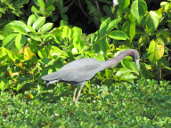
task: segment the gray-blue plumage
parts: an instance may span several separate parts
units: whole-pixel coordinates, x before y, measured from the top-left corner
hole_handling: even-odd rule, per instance
[[[52,73],[48,75],[43,76],[42,79],[49,82],[52,81],[56,80],[61,81],[72,83],[78,85],[83,82],[90,79],[98,72],[104,69],[104,62],[102,61],[98,61],[94,59],[90,58],[83,58],[85,59],[80,59],[69,63],[63,66],[59,71]]]
[[[124,51],[119,52],[115,58],[105,61],[99,61],[95,59],[91,58],[86,58],[73,61],[65,65],[59,70],[50,74],[44,76],[41,78],[47,82],[47,85],[52,84],[56,82],[61,82],[59,81],[71,83],[74,85],[82,85],[78,93],[77,98],[73,97],[73,100],[76,101],[78,100],[79,96],[84,85],[84,82],[91,79],[91,78],[95,76],[96,73],[101,71],[107,68],[112,66],[116,66],[125,56],[132,56],[136,63],[138,68],[139,68],[139,54],[137,50],[133,49],[129,49]],[[74,96],[76,95],[76,91],[74,91]]]

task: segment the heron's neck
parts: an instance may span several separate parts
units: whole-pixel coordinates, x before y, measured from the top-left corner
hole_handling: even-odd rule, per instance
[[[118,63],[126,56],[133,56],[131,57],[139,56],[138,52],[137,51],[133,49],[128,49],[130,50],[126,50],[119,53],[115,58],[108,60],[104,63],[105,68],[107,68],[113,66],[117,66]]]
[[[106,61],[105,64],[106,69],[108,67],[110,67],[113,66],[111,67],[115,66],[113,67],[117,66],[120,61],[126,56],[128,55],[123,54],[121,55],[119,55],[114,58],[111,59]]]

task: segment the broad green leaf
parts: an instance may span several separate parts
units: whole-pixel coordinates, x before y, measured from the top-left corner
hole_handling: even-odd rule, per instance
[[[31,10],[34,14],[39,13],[39,10],[33,5],[31,8]]]
[[[42,32],[48,32],[51,28],[52,30],[53,24],[53,23],[47,23],[45,24],[37,31]]]
[[[155,29],[157,29],[158,26],[161,20],[162,16],[162,11],[158,10],[159,11],[151,11],[150,10],[149,15],[153,23]]]
[[[20,50],[23,46],[25,44],[26,40],[24,36],[20,34],[17,34],[16,38],[15,39],[15,45],[18,50]]]
[[[27,25],[32,26],[32,25],[36,20],[36,16],[33,14],[29,16],[27,23]]]
[[[119,8],[123,9],[127,8],[130,4],[130,0],[118,0],[119,4]]]
[[[18,35],[13,33],[5,37],[5,39],[3,41],[3,46],[5,46],[9,44],[9,43]]]
[[[120,80],[132,81],[133,80],[137,78],[137,76],[133,74],[130,70],[123,68],[122,68],[118,71],[117,72],[115,75],[115,77],[116,77]]]
[[[133,2],[131,6],[131,13],[134,17],[135,19],[136,17],[137,21],[140,21],[140,16],[138,6],[138,0],[137,0],[133,1]]]
[[[98,44],[100,47],[100,51],[104,53],[100,53],[102,54],[106,53],[108,46],[108,41],[106,40],[100,40],[99,39]]]
[[[150,11],[146,16],[144,22],[144,26],[146,26],[146,31],[148,32],[152,32],[156,30],[157,29],[160,22],[162,18],[162,9],[160,9],[156,11]]]
[[[113,30],[113,29],[119,27],[117,26],[121,20],[120,16],[119,18],[112,20],[109,18],[106,19],[101,23],[100,28],[97,32],[95,32],[94,36],[91,36],[92,42],[95,42],[99,40],[104,40],[102,39],[106,38],[107,34]]]
[[[109,24],[107,26],[107,31],[111,31],[112,29],[117,28],[117,27],[121,20],[120,16],[119,18],[113,20],[109,22]]]
[[[45,9],[45,4],[44,0],[37,0],[37,2],[38,6],[42,9]]]
[[[143,0],[134,0],[131,6],[131,13],[138,22],[139,23],[140,23],[143,17],[147,11],[147,6],[145,1]]]
[[[72,33],[72,29],[70,27],[66,26],[62,26],[58,29],[61,29],[61,34],[60,35],[64,40],[65,38],[71,40]]]
[[[32,27],[34,28],[32,29],[38,30],[45,22],[45,17],[40,17],[34,22]]]
[[[106,30],[106,29],[109,24],[111,20],[112,19],[108,18],[103,21],[102,22],[100,26],[99,30]]]
[[[17,34],[16,38],[15,39],[15,45],[18,50],[21,49],[22,45],[21,44],[22,35],[21,34]]]
[[[115,30],[108,34],[109,37],[116,40],[127,40],[128,38],[127,34],[124,32],[119,30]]]
[[[136,33],[136,25],[135,21],[131,21],[129,27],[129,31],[130,41],[132,42],[133,39]]]
[[[29,36],[31,37],[31,39],[38,41],[42,41],[41,38],[40,34],[33,34],[35,33],[32,34],[31,32]]]
[[[21,21],[14,21],[10,22],[10,23],[6,25],[4,29],[7,31],[9,30],[10,31],[22,33],[26,33],[30,31],[26,24]],[[7,34],[8,34],[8,33],[7,32]]]
[[[108,26],[111,21],[111,20],[112,19],[108,18],[103,21],[102,22],[100,26],[100,29],[95,33],[97,34],[94,38],[94,39],[92,40],[97,41],[97,38],[99,40],[103,38],[105,36],[109,29],[112,29],[110,28],[112,27]],[[112,25],[112,24],[111,23],[111,25]]]
[[[155,39],[157,40],[152,40],[150,43],[148,50],[148,55],[149,53],[148,59],[153,63],[157,62],[159,60],[163,57],[164,53],[164,44],[163,40],[159,39]]]
[[[128,57],[126,58],[122,61],[121,62],[122,66],[126,69],[130,70],[132,72],[136,73],[138,76],[139,73],[138,68],[135,62],[134,63],[132,58],[132,60],[128,59]],[[130,56],[130,58],[131,58],[131,57]]]
[[[72,37],[73,43],[75,48],[80,49],[81,47],[81,43],[80,45],[81,41],[82,31],[81,29],[77,27],[73,27],[72,30]]]

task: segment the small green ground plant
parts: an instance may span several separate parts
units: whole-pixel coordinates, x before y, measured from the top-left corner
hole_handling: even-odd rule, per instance
[[[62,128],[79,128],[83,127],[90,128],[131,128],[129,127],[137,128],[142,127],[146,128],[150,127],[155,128],[170,128],[171,124],[171,108],[170,110],[171,103],[170,99],[171,97],[171,93],[170,83],[163,81],[159,83],[153,80],[141,79],[135,84],[129,84],[125,82],[113,82],[110,86],[105,84],[93,86],[90,90],[90,93],[83,92],[83,96],[80,98],[80,102],[78,104],[74,104],[71,97],[72,93],[70,86],[61,85],[43,92],[28,91],[23,94],[18,95],[12,94],[5,92],[0,92],[0,111],[0,124],[2,128],[34,128],[32,127],[41,128],[53,128],[57,127]],[[34,93],[34,97],[30,96]]]

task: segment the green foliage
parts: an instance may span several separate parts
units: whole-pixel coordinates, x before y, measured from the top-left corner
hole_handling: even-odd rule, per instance
[[[15,16],[20,16],[22,13],[22,9],[24,6],[26,4],[30,1],[28,0],[21,0],[23,1],[17,0],[13,1],[9,0],[1,0],[0,3],[0,16],[1,18],[3,14],[7,13],[11,13],[17,15]]]
[[[170,33],[169,26],[171,17],[170,15],[171,7],[169,2],[161,3],[161,8],[154,11],[147,11],[147,6],[144,0],[126,1],[119,1],[119,5],[116,6],[113,12],[115,14],[115,18],[106,18],[99,14],[102,20],[99,28],[96,32],[86,35],[83,33],[81,28],[67,25],[67,18],[61,21],[61,25],[58,27],[53,27],[53,23],[48,21],[46,23],[46,17],[51,15],[53,9],[49,9],[49,13],[47,9],[57,1],[52,1],[47,4],[42,0],[35,1],[36,5],[32,7],[33,14],[29,16],[27,21],[17,20],[12,21],[7,24],[1,29],[0,34],[1,45],[0,49],[2,53],[0,57],[2,70],[0,69],[2,73],[0,90],[8,89],[10,88],[16,90],[24,89],[30,82],[37,83],[42,75],[56,70],[68,62],[84,57],[91,57],[100,60],[105,60],[112,57],[115,52],[125,49],[132,48],[139,49],[141,57],[142,72],[141,75],[145,77],[156,78],[158,72],[162,73],[162,70],[169,69],[170,71],[170,66],[167,60],[168,58],[167,49],[170,45]],[[121,63],[124,68],[117,69],[113,69],[114,79],[117,80],[125,80],[131,82],[136,79],[138,75],[138,71],[134,69],[135,65],[131,66],[130,67],[132,60],[128,59],[127,61]],[[58,7],[60,8],[64,6],[64,2],[62,0]],[[168,27],[164,28],[159,26],[163,24],[168,24]],[[66,10],[60,15],[65,18]],[[159,79],[166,76],[164,74],[160,74]],[[86,4],[92,4],[92,2],[87,0]],[[111,72],[107,70],[108,74]],[[108,3],[106,0],[104,3]],[[150,72],[154,71],[154,73]]]
[[[55,1],[55,0],[48,1],[42,0],[34,0],[35,5],[33,5],[31,9],[33,13],[37,14],[38,15],[47,16],[45,17],[52,15],[52,12],[55,11],[55,5],[54,7]]]
[[[28,20],[27,24],[26,24],[22,21],[13,21],[8,24],[4,27],[2,37],[4,37],[2,41],[2,46],[1,48],[2,54],[0,58],[4,61],[1,64],[2,67],[6,68],[8,69],[4,72],[3,77],[1,84],[2,90],[7,88],[12,88],[18,90],[22,88],[24,83],[20,83],[19,82],[17,86],[12,86],[14,84],[20,81],[17,79],[20,79],[19,76],[24,73],[30,74],[30,79],[32,74],[36,70],[38,70],[39,66],[35,66],[36,62],[38,59],[36,55],[41,47],[43,41],[44,42],[49,41],[49,38],[51,34],[49,32],[52,28],[53,23],[45,23],[45,17],[40,17],[33,15],[31,15]],[[32,70],[27,70],[28,66],[30,67],[33,66]],[[5,79],[9,81],[5,84],[3,83],[5,83]],[[24,79],[29,76],[23,76]],[[2,72],[5,69],[1,68]],[[12,79],[12,81],[11,81],[8,79]],[[6,57],[5,61],[4,57]],[[46,36],[43,35],[46,34]]]
[[[129,37],[123,32],[118,30],[112,30],[112,28],[117,28],[120,18],[114,20],[108,19],[103,22],[98,32],[96,32],[87,36],[83,34],[81,29],[77,27],[70,27],[66,25],[61,25],[60,27],[54,28],[52,23],[46,23],[45,17],[35,16],[37,15],[30,15],[27,21],[27,24],[22,21],[13,21],[4,26],[2,37],[2,46],[1,48],[3,53],[1,58],[2,60],[5,56],[7,61],[3,60],[2,67],[7,68],[3,76],[0,89],[3,90],[9,88],[16,90],[19,90],[25,87],[30,82],[40,78],[36,77],[52,71],[51,66],[54,66],[53,70],[62,66],[60,62],[59,65],[53,65],[58,61],[65,63],[65,59],[71,58],[72,61],[78,58],[89,56],[94,58],[94,57],[100,60],[104,60],[107,56],[104,54],[108,53],[112,56],[112,52],[116,49],[108,49],[109,44],[107,40],[111,38],[115,38],[118,40],[125,40]],[[129,70],[126,76],[121,75],[117,75],[117,79],[126,80],[132,80],[138,77],[131,71]],[[48,68],[41,73],[36,72],[45,68],[41,67],[46,65],[51,68]],[[25,73],[28,75],[23,75],[24,82],[20,82],[20,76]],[[5,79],[9,80],[5,85]],[[73,57],[76,55],[81,55],[83,56]],[[127,77],[132,74],[131,78]],[[98,54],[101,53],[100,57]],[[51,61],[47,61],[47,59]],[[27,69],[29,66],[29,70]]]
[[[114,83],[110,85],[105,85],[103,84],[99,86],[97,84],[91,88],[89,93],[84,92],[78,104],[74,104],[72,101],[72,90],[69,86],[65,86],[61,84],[52,89],[46,90],[43,89],[28,91],[23,94],[14,95],[4,92],[0,92],[0,117],[1,121],[0,123],[1,127],[16,128],[21,128],[44,127],[48,128],[57,127],[78,128],[83,127],[89,128],[90,127],[102,128],[106,128],[117,127],[115,128],[146,127],[170,128],[171,122],[171,110],[170,108],[171,104],[170,100],[171,96],[170,85],[168,82],[162,81],[158,82],[153,80],[145,80],[141,79],[135,84],[128,84],[124,82]]]

